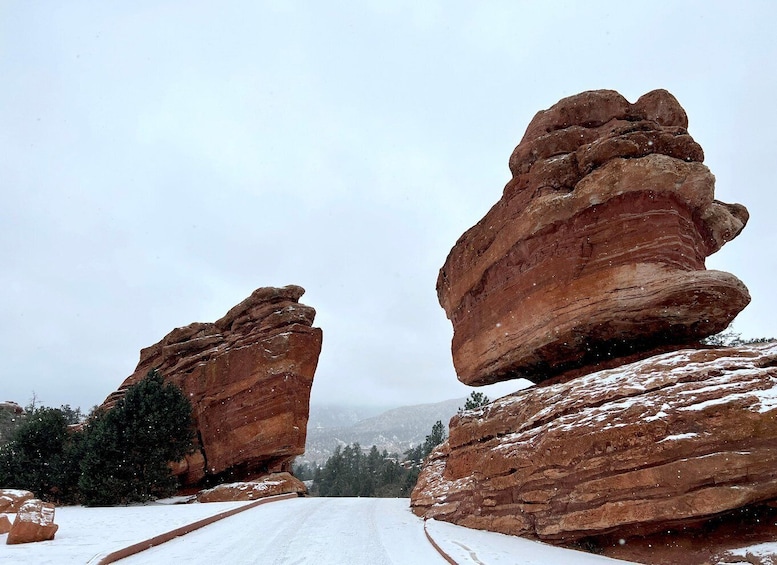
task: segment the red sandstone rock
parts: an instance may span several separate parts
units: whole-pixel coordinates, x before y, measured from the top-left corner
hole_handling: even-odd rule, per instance
[[[9,532],[11,528],[11,523],[8,517],[4,514],[0,514],[0,534],[5,534]]]
[[[33,499],[25,502],[19,509],[13,524],[8,534],[7,545],[52,540],[59,526],[54,523],[55,509],[54,504],[43,502],[37,499]]]
[[[0,513],[16,513],[23,503],[34,498],[34,494],[30,491],[15,489],[0,489]]]
[[[294,493],[301,495],[308,493],[304,483],[289,473],[282,472],[268,475],[252,481],[223,484],[207,490],[202,491],[197,495],[197,499],[200,503],[251,500],[283,494]]]
[[[475,386],[523,376],[538,382],[581,367],[601,368],[605,361],[690,345],[725,328],[750,300],[746,287],[732,274],[705,270],[705,258],[741,232],[749,216],[744,206],[714,200],[714,177],[703,163],[703,149],[687,134],[687,115],[667,91],[652,91],[632,105],[614,91],[591,91],[567,98],[535,117],[509,162],[514,177],[506,186],[501,200],[455,244],[439,274],[437,295],[455,329],[452,344],[453,361],[460,381]]]
[[[416,514],[477,528],[559,542],[609,534],[625,537],[698,524],[731,511],[777,500],[777,342],[759,346],[723,349],[682,350],[561,383],[533,388],[499,399],[487,407],[452,417],[449,440],[437,449],[425,465],[410,501]]]
[[[141,351],[140,361],[133,375],[127,378],[118,390],[106,399],[104,406],[111,407],[127,387],[141,379],[153,368],[157,368],[167,380],[178,385],[191,400],[199,445],[198,450],[184,461],[172,464],[173,471],[180,476],[184,485],[196,485],[206,476],[221,478],[241,479],[272,471],[289,470],[294,457],[304,452],[309,405],[309,396],[322,342],[321,330],[312,326],[316,310],[297,302],[305,291],[297,285],[281,288],[260,288],[215,323],[195,323],[173,330],[158,343]]]

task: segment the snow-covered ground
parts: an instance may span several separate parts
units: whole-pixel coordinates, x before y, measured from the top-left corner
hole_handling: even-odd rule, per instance
[[[407,499],[349,498],[297,498],[273,502],[247,510],[119,562],[127,565],[176,563],[181,562],[248,564],[384,565],[395,564],[446,564],[425,537],[423,520],[410,513]],[[177,505],[156,504],[144,506],[105,508],[66,507],[57,509],[56,520],[60,527],[53,541],[11,546],[5,545],[5,535],[0,536],[0,564],[95,564],[103,555],[188,523],[246,504],[239,502]],[[535,565],[553,563],[576,565],[614,565],[622,562],[584,553],[570,551],[509,536],[470,529],[430,520],[426,525],[431,536],[457,563],[485,565]]]

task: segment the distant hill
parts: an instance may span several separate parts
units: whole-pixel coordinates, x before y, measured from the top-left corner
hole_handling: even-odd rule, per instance
[[[297,459],[295,463],[323,463],[331,456],[337,445],[343,446],[358,442],[365,450],[375,444],[380,451],[386,450],[390,453],[401,453],[423,442],[436,421],[441,420],[446,427],[450,419],[465,402],[464,398],[429,404],[425,404],[395,408],[376,413],[378,409],[372,408],[329,405],[311,405],[309,419],[305,454]]]

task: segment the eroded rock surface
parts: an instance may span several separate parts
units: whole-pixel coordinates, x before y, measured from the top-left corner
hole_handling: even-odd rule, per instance
[[[734,275],[705,269],[705,258],[741,232],[749,216],[742,205],[722,203],[714,199],[714,177],[703,163],[703,149],[688,135],[686,114],[674,97],[663,89],[648,93],[632,105],[617,92],[602,90],[575,95],[536,115],[509,161],[513,176],[498,203],[455,244],[441,270],[437,285],[438,297],[454,327],[452,355],[460,381],[479,386],[520,376],[538,381],[610,360],[695,344],[700,339],[723,330],[751,299],[746,288]]]
[[[498,400],[483,409],[464,413],[451,419],[450,438],[435,451],[425,465],[410,501],[416,514],[476,528],[560,542],[614,533],[620,536],[640,535],[702,523],[706,519],[777,499],[777,342],[764,345],[738,348],[682,350],[564,382],[522,391]]]
[[[245,501],[283,494],[294,493],[300,495],[307,494],[307,489],[303,482],[286,471],[265,476],[252,481],[222,484],[210,489],[204,490],[197,495],[198,502],[205,503],[210,502]]]
[[[322,330],[312,327],[315,310],[298,302],[305,290],[297,285],[280,288],[260,288],[214,323],[195,323],[173,330],[158,343],[141,351],[140,361],[134,373],[105,401],[104,406],[111,407],[127,387],[142,379],[152,368],[157,368],[165,379],[178,385],[192,402],[198,443],[197,452],[175,465],[174,472],[180,476],[184,485],[197,485],[206,477],[210,480],[245,480],[268,472],[289,470],[294,457],[304,452],[310,392],[322,344]]]

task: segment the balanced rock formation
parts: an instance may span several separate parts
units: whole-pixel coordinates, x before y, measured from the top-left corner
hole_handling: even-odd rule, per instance
[[[203,503],[211,502],[244,501],[254,500],[271,496],[294,493],[300,495],[307,494],[307,489],[303,482],[287,472],[269,474],[253,481],[224,484],[199,492],[197,496],[197,501]]]
[[[414,512],[424,517],[561,544],[595,543],[611,555],[648,563],[702,563],[736,546],[735,538],[774,540],[777,520],[777,342],[737,348],[710,348],[699,343],[704,337],[723,330],[750,300],[746,287],[731,274],[705,270],[705,258],[741,232],[749,216],[744,207],[714,200],[714,177],[702,163],[703,151],[687,133],[687,116],[667,91],[651,91],[632,105],[614,91],[594,91],[567,98],[535,117],[509,162],[513,176],[498,203],[456,243],[439,274],[438,297],[454,327],[453,360],[460,380],[475,386],[525,376],[539,385],[451,418],[449,437],[426,461],[410,500]],[[712,531],[725,532],[726,544],[704,536]],[[705,551],[690,554],[701,542]],[[659,542],[665,551],[654,553]]]
[[[740,233],[749,217],[744,206],[724,203],[714,200],[714,177],[703,163],[703,151],[687,132],[687,116],[674,97],[663,89],[648,93],[632,104],[615,91],[600,90],[569,97],[535,116],[509,161],[513,177],[492,209],[457,241],[440,272],[437,284],[438,297],[454,327],[452,354],[459,380],[470,385],[482,385],[523,376],[536,382],[582,368],[606,368],[610,359],[625,358],[616,364],[692,343],[725,329],[750,300],[746,287],[729,273],[705,270],[704,259]]]
[[[315,310],[298,302],[305,290],[297,285],[280,288],[260,288],[214,323],[195,323],[173,330],[158,343],[141,351],[139,363],[135,371],[102,405],[107,408],[113,406],[127,388],[141,379],[152,369],[157,368],[165,379],[179,386],[192,403],[198,447],[195,453],[174,466],[174,473],[180,477],[184,486],[201,484],[204,480],[243,480],[274,471],[289,471],[293,458],[304,453],[310,391],[322,344],[322,330],[312,327]]]
[[[561,543],[615,533],[620,537],[643,535],[696,524],[729,511],[777,500],[777,343],[749,347],[678,351],[556,384],[527,389],[498,400],[483,408],[453,417],[448,441],[435,450],[425,465],[410,501],[416,514],[478,528]]]
[[[55,511],[54,505],[37,499],[32,499],[26,501],[18,510],[8,535],[6,543],[10,545],[15,544],[53,540],[59,525],[54,523]]]

